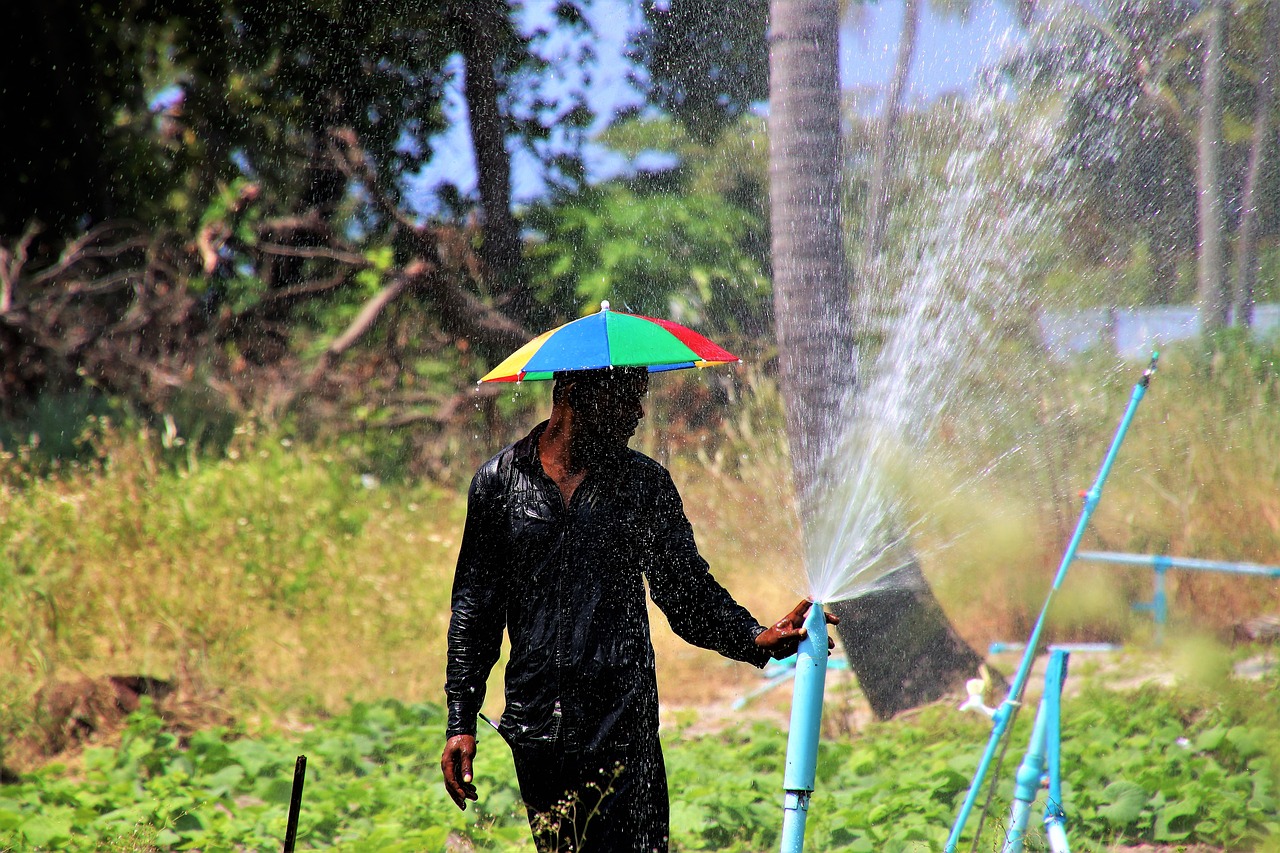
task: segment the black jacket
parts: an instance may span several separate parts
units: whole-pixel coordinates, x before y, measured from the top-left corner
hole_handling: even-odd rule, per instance
[[[486,463],[476,474],[470,487],[467,518],[453,587],[446,688],[448,707],[447,735],[474,734],[488,675],[499,656],[504,626],[509,633],[512,647],[505,677],[506,707],[499,728],[511,743],[558,740],[567,751],[599,752],[657,732],[657,692],[643,581],[678,635],[692,643],[762,667],[769,657],[753,643],[763,627],[715,581],[699,553],[679,495],[667,471],[654,460],[628,449],[590,471],[565,508],[559,489],[542,468],[535,448],[545,423]]]

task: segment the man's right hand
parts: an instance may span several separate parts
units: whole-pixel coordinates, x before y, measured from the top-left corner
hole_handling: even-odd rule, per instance
[[[465,811],[467,799],[478,800],[477,792],[473,782],[473,760],[476,753],[476,740],[474,735],[461,734],[448,738],[442,755],[441,764],[446,790],[459,808]]]

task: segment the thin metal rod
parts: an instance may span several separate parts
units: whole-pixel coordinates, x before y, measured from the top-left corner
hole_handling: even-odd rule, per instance
[[[945,846],[946,853],[953,853],[957,848],[960,836],[979,794],[980,789],[1001,741],[1008,730],[1017,711],[1035,656],[1054,594],[1061,586],[1093,513],[1101,497],[1103,487],[1140,402],[1143,398],[1156,369],[1159,354],[1155,353],[1146,369],[1134,387],[1127,407],[1093,485],[1084,495],[1082,511],[1076,528],[1065,551],[1058,571],[1027,643],[1024,654],[1007,697],[993,716],[993,730],[974,777]]]
[[[286,832],[283,848],[283,853],[293,853],[295,845],[302,798],[306,767],[306,755],[298,755],[296,762],[288,816]]]

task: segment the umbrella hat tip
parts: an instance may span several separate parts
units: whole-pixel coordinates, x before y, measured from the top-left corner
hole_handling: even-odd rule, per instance
[[[608,300],[602,300],[600,309],[602,312],[610,310],[610,304]]]

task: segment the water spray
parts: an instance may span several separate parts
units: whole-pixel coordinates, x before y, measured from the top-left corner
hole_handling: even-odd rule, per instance
[[[815,600],[805,620],[806,636],[801,640],[796,658],[794,688],[784,776],[784,812],[780,853],[799,853],[803,850],[805,829],[811,794],[815,789],[817,756],[829,650],[826,617],[822,604]]]
[[[1078,523],[1065,551],[1058,571],[1025,648],[1025,652],[1006,698],[993,714],[993,730],[965,799],[962,805],[944,849],[948,853],[956,851],[960,837],[999,746],[1010,727],[1020,705],[1054,593],[1061,587],[1094,510],[1099,502],[1105,481],[1110,472],[1130,424],[1156,370],[1159,353],[1155,352],[1131,394],[1130,401],[1091,489],[1083,494],[1083,506]]]

